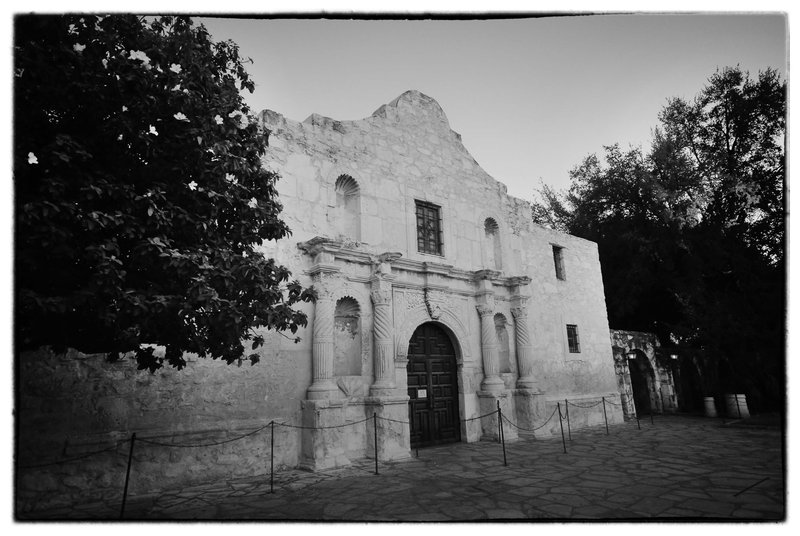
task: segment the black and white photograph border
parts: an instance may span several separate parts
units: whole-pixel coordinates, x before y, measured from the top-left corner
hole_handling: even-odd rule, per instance
[[[217,464],[237,466],[235,451],[226,451],[227,445],[241,441],[263,466],[256,470],[246,464],[233,470],[239,475],[258,474],[258,478],[240,478],[235,484],[222,477],[196,495],[202,499],[186,510],[188,517],[168,513],[185,500],[192,487],[156,494],[157,485],[142,493],[147,488],[131,489],[123,530],[140,522],[203,519],[214,521],[269,520],[270,516],[235,515],[249,493],[257,494],[295,513],[305,499],[317,516],[305,519],[295,514],[272,517],[273,521],[313,522],[330,521],[357,523],[345,530],[370,530],[363,522],[390,521],[381,530],[407,530],[402,521],[423,522],[413,526],[422,530],[442,530],[437,522],[462,522],[474,520],[504,523],[504,530],[527,530],[508,521],[604,522],[596,530],[610,530],[608,523],[614,523],[613,530],[635,530],[633,523],[658,521],[646,530],[697,529],[673,525],[707,521],[726,524],[725,530],[788,530],[792,523],[791,491],[790,452],[792,427],[782,428],[769,418],[759,423],[759,401],[741,394],[722,393],[713,400],[693,399],[693,411],[686,415],[680,397],[683,379],[674,366],[685,358],[678,354],[679,343],[667,344],[643,330],[607,323],[605,332],[612,343],[601,343],[594,320],[569,307],[558,307],[556,322],[562,332],[547,333],[552,345],[558,347],[560,361],[571,371],[588,363],[601,388],[559,391],[557,396],[541,396],[541,376],[554,373],[525,360],[542,351],[535,338],[542,333],[537,326],[536,284],[555,285],[553,293],[576,292],[573,299],[588,303],[598,300],[610,308],[609,298],[588,284],[572,291],[563,289],[594,271],[600,275],[599,259],[591,260],[593,243],[552,230],[557,223],[540,193],[563,193],[569,186],[568,182],[547,190],[546,176],[567,175],[590,153],[608,157],[601,141],[584,150],[564,169],[539,172],[535,169],[524,172],[520,191],[502,183],[517,169],[532,161],[532,150],[515,149],[512,154],[525,156],[525,163],[516,162],[501,171],[491,165],[493,156],[473,148],[482,137],[497,138],[503,131],[504,125],[491,125],[494,114],[481,109],[480,98],[467,95],[484,127],[470,131],[469,120],[435,92],[417,88],[412,85],[376,101],[359,102],[353,111],[339,115],[304,99],[304,90],[297,90],[294,99],[303,112],[283,109],[278,104],[251,105],[251,113],[268,133],[269,155],[281,164],[276,172],[288,181],[276,185],[283,206],[303,216],[290,216],[287,222],[294,232],[285,245],[264,246],[264,255],[293,256],[302,260],[291,267],[294,276],[300,275],[304,286],[313,284],[318,293],[316,306],[300,305],[309,320],[302,342],[296,344],[290,338],[267,334],[259,356],[262,367],[283,353],[309,362],[273,378],[247,376],[250,363],[230,365],[193,356],[184,357],[185,371],[175,370],[156,349],[156,359],[162,359],[163,369],[155,372],[138,371],[130,356],[123,367],[133,364],[133,369],[120,371],[120,363],[105,363],[93,354],[70,351],[63,357],[77,361],[83,379],[96,386],[105,383],[103,367],[117,367],[116,380],[142,388],[150,397],[159,387],[146,377],[191,375],[196,385],[213,385],[217,391],[222,384],[209,369],[224,369],[223,376],[240,384],[250,397],[257,396],[265,409],[272,403],[271,394],[258,387],[259,382],[276,387],[292,378],[292,374],[308,374],[308,384],[288,398],[301,409],[296,419],[279,418],[281,404],[252,420],[223,411],[219,414],[229,422],[225,429],[187,424],[195,417],[178,413],[175,430],[184,429],[178,436],[166,428],[154,434],[139,433],[136,440],[122,432],[97,434],[93,444],[87,434],[78,445],[62,444],[58,455],[66,453],[78,459],[106,449],[108,439],[114,439],[114,469],[128,465],[135,449],[168,449],[143,464],[150,469],[183,463],[195,464],[176,452],[174,447],[214,446],[211,456]],[[488,194],[510,200],[500,203],[518,218],[499,213],[488,204],[474,207],[472,215],[463,213],[469,203],[454,204],[436,182],[430,168],[420,170],[419,185],[403,192],[412,198],[383,232],[375,217],[388,217],[389,195],[382,201],[377,193],[393,187],[373,179],[391,168],[370,169],[364,160],[333,157],[330,163],[318,163],[338,149],[355,155],[366,148],[359,145],[380,139],[371,129],[381,127],[380,122],[402,122],[429,135],[452,136],[445,147],[431,148],[483,180],[474,198]],[[14,410],[7,423],[14,440],[6,443],[9,474],[9,517],[11,530],[43,529],[42,525],[26,520],[74,521],[74,511],[50,509],[52,517],[26,518],[17,507],[19,465],[26,452],[17,451],[22,434],[19,421],[22,369],[15,340],[14,317],[9,307],[6,338],[15,363],[9,370],[10,405]],[[476,13],[523,15],[526,7],[514,2],[508,7],[492,5],[493,12],[482,6],[460,5],[457,13],[449,6],[438,8],[427,2],[420,8],[411,2],[375,11],[375,6],[314,5],[270,6],[270,13],[298,13],[312,21],[330,11],[336,18],[352,11],[369,16],[364,25],[407,13],[410,19],[432,11],[434,23],[443,21],[450,14],[465,19]],[[434,383],[411,385],[413,374],[403,375],[404,386],[394,382],[397,364],[410,368],[417,363],[429,382],[434,381],[424,367],[436,367],[441,383],[463,393],[453,398],[455,420],[460,421],[451,433],[446,426],[431,430],[410,425],[409,417],[414,418],[414,401],[428,397]],[[437,496],[448,503],[457,503],[452,510],[463,515],[391,517],[376,515],[352,516],[347,513],[375,504],[392,505],[380,495],[391,494],[393,484],[398,486],[396,493],[408,494],[418,486],[422,495],[416,499],[428,506]],[[616,482],[625,482],[623,489],[640,497],[629,516],[608,516],[608,501],[601,501],[606,509],[563,490],[562,481],[579,482],[592,467],[604,467],[587,481],[603,500],[613,496],[614,475],[626,474]],[[665,500],[663,494],[677,490],[664,483],[677,474],[683,503],[709,495],[708,489],[735,497],[736,505],[746,502],[755,509],[744,508],[744,521],[768,521],[755,526],[737,523],[732,511],[709,503],[707,511],[687,509],[674,519],[657,515],[674,507],[680,512],[677,495]],[[720,9],[741,15],[786,13],[787,39],[791,29],[792,15],[788,2],[767,2],[754,6],[726,4],[720,7],[680,2],[666,6],[650,6],[668,16],[677,12],[692,12],[694,17],[721,15]],[[525,253],[520,253],[522,238],[530,225],[520,223],[518,200],[540,202],[543,219],[536,223],[538,250],[527,259],[542,259],[541,271],[552,270],[555,283],[541,281],[539,272],[525,272]],[[528,495],[531,499],[539,486],[551,496],[558,496],[570,508],[526,512],[502,507]],[[112,499],[102,498],[87,506],[82,520],[93,520],[92,508],[109,509],[98,520],[119,521],[120,497]],[[259,13],[265,7],[248,5],[223,12],[216,6],[191,5],[191,17]],[[620,141],[620,152],[610,156],[625,158],[628,150],[637,145],[647,150],[652,130],[636,139],[626,139],[616,130],[606,136],[608,145]],[[107,423],[116,422],[131,410],[108,403],[109,398],[93,400],[94,410]],[[9,273],[8,303],[14,303],[15,289],[12,255],[18,251],[12,231],[2,237],[8,252],[4,273]],[[328,309],[332,336],[326,349],[316,349],[317,314]],[[35,3],[12,7],[5,35],[13,36],[13,16],[26,12],[64,12],[65,6],[39,6]],[[793,346],[791,280],[787,271],[785,355],[791,355]],[[760,488],[765,497],[774,497],[785,507],[786,519],[768,505],[764,511],[758,509],[772,499],[747,501],[744,497]],[[275,472],[275,440],[290,442],[299,454],[289,455]],[[27,371],[38,374],[64,366],[64,362],[50,356],[39,356],[35,366]],[[377,234],[401,227],[406,228],[385,242],[401,247],[380,249],[368,245],[380,241]],[[675,445],[692,448],[695,463],[682,457],[679,450],[671,450],[664,456],[652,456],[658,449]],[[386,476],[389,485],[373,491],[358,484],[361,480]],[[602,12],[633,12],[645,15],[654,14],[624,3],[607,7]],[[330,208],[326,213],[315,216],[303,203],[311,197]],[[592,364],[593,352],[602,353],[608,348],[610,362],[605,371]],[[704,80],[692,91],[678,96],[665,90],[659,111],[670,97],[680,96],[689,101],[703,89]],[[419,205],[438,208],[438,225],[431,217],[420,219]],[[20,208],[9,201],[16,196],[13,185],[2,203],[9,203],[3,213],[12,215]],[[70,12],[101,12],[107,6],[78,4]],[[568,3],[557,5],[558,10],[584,12],[594,7]],[[416,152],[406,165],[430,165],[424,152]],[[686,476],[718,464],[720,470],[694,480]],[[451,470],[481,479],[473,490],[464,478],[454,478]],[[468,497],[476,497],[484,515],[476,516],[469,508]],[[164,3],[151,6],[135,5],[136,12],[164,11]],[[788,42],[785,61],[778,69],[782,81],[788,82]],[[457,252],[475,236],[476,242],[470,256]],[[412,467],[436,478],[414,480]],[[333,438],[343,440],[345,447],[330,449],[326,443]],[[242,400],[220,398],[215,401],[220,408]],[[317,185],[302,184],[302,174],[312,174]],[[330,496],[332,506],[324,514],[318,505]],[[259,88],[271,83],[250,72]],[[435,414],[419,410],[419,424]],[[227,515],[209,515],[210,511],[223,512],[225,503],[231,505]],[[310,156],[302,163],[291,155],[304,152]],[[362,403],[362,409],[355,412],[349,404],[356,399]],[[742,65],[754,80],[759,69]],[[359,76],[338,83],[355,87]],[[626,440],[615,445],[608,443],[615,434]],[[658,123],[657,114],[646,118],[652,128]],[[791,360],[785,360],[787,377],[791,379]],[[229,39],[229,35],[211,32],[214,39]],[[184,6],[170,6],[170,12],[183,13]],[[154,475],[150,483],[175,475]],[[95,530],[96,524],[81,524],[80,529]],[[786,219],[787,235],[792,237],[791,220]],[[466,400],[465,389],[475,393],[474,400]],[[9,128],[9,147],[13,147],[14,131]],[[476,221],[472,223],[454,222],[467,216]],[[783,189],[791,194],[787,172]],[[372,411],[363,411],[363,404],[374,403]],[[352,436],[340,431],[360,427]],[[43,382],[34,389],[47,389],[53,386]],[[214,530],[213,526],[193,526],[199,530]],[[14,73],[12,53],[7,72]],[[396,438],[395,445],[377,434]],[[13,77],[9,77],[9,100],[12,93]],[[352,218],[354,205],[362,218]],[[792,249],[787,240],[784,254],[789,255]],[[326,528],[322,530],[343,530],[335,524]],[[302,454],[301,449],[311,449],[312,457]],[[533,501],[520,499],[517,504],[530,505]],[[539,524],[535,530],[557,528]],[[792,392],[788,383],[783,383],[786,393]],[[387,135],[382,142],[398,141]],[[245,524],[240,529],[259,530]],[[9,229],[18,220],[9,218]],[[461,442],[450,442],[456,433]],[[506,153],[497,160],[511,160]],[[85,486],[73,478],[73,486]],[[430,327],[424,334],[416,328]],[[474,194],[463,188],[468,199]],[[371,137],[358,139],[366,131]],[[790,404],[784,410],[793,415]],[[39,461],[49,462],[43,453]],[[656,470],[651,464],[663,462]],[[634,506],[623,501],[625,509]],[[243,45],[242,56],[249,56]],[[413,142],[424,149],[425,143]],[[756,418],[748,425],[747,417]],[[235,28],[230,34],[236,40]],[[387,325],[387,317],[395,319]]]

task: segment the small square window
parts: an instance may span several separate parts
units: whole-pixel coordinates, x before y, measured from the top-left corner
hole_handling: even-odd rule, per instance
[[[559,246],[554,245],[552,246],[553,252],[553,256],[556,275],[557,279],[562,280],[566,280],[564,265],[563,254],[563,248]]]
[[[417,230],[418,252],[439,255],[443,255],[442,225],[441,222],[441,208],[433,204],[420,201],[416,201],[416,214]]]
[[[569,350],[570,353],[580,353],[580,345],[577,325],[566,324]]]

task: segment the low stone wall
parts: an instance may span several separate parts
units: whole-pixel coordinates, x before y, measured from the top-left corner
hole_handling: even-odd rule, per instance
[[[74,352],[59,356],[44,351],[24,353],[18,359],[16,423],[16,507],[22,513],[73,503],[122,498],[131,436],[136,433],[128,495],[145,495],[170,487],[179,487],[221,479],[268,475],[270,468],[270,421],[296,425],[292,403],[281,409],[272,399],[267,407],[267,392],[290,402],[287,392],[281,391],[266,367],[228,366],[223,363],[201,359],[192,360],[184,371],[165,369],[154,374],[137,370],[131,359],[108,364],[102,355],[86,355]],[[300,429],[277,425],[275,429],[275,468],[297,466],[299,455]]]

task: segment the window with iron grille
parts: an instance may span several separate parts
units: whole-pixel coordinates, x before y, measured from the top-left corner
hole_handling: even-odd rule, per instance
[[[439,255],[443,255],[442,227],[441,222],[441,210],[439,206],[433,204],[420,201],[416,201],[417,239],[419,252]]]
[[[554,245],[552,246],[553,252],[553,256],[555,268],[556,275],[557,279],[562,280],[566,280],[565,272],[564,267],[563,252],[563,248],[559,246]]]
[[[568,324],[566,327],[567,329],[568,344],[570,353],[580,353],[580,345],[577,325]]]

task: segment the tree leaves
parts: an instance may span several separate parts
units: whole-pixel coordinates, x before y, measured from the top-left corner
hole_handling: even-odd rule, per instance
[[[785,85],[772,69],[761,72],[755,81],[737,68],[727,68],[714,74],[695,100],[671,99],[660,115],[661,124],[655,130],[648,154],[635,147],[623,152],[617,145],[606,147],[604,162],[593,154],[572,170],[570,192],[561,195],[543,186],[539,191],[540,201],[534,204],[534,220],[598,242],[610,326],[617,328],[656,332],[664,345],[680,345],[700,368],[707,395],[723,389],[757,394],[753,402],[775,405],[781,394],[765,387],[780,382],[782,371],[785,282],[784,252],[785,236],[783,185],[785,181]]]
[[[235,362],[245,354],[242,340],[250,340],[258,327],[295,331],[306,324],[306,316],[292,307],[315,297],[296,283],[286,286],[292,274],[258,251],[261,241],[284,238],[290,231],[280,219],[274,175],[261,167],[266,141],[239,95],[239,87],[253,88],[234,43],[212,43],[205,29],[182,17],[163,17],[148,23],[134,16],[75,16],[17,16],[15,38],[15,189],[17,204],[17,338],[21,348],[48,345],[90,352],[135,353],[140,368],[154,371],[165,363],[182,369],[184,351]],[[148,350],[152,344],[166,348],[162,357]]]

